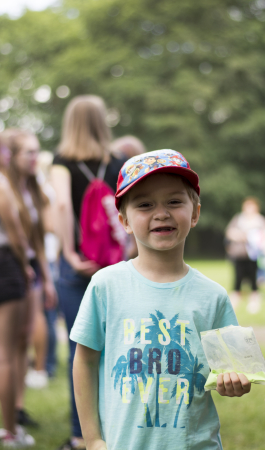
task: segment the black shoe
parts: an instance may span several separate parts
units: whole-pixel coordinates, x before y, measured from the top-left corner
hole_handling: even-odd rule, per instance
[[[35,428],[39,427],[39,423],[34,420],[28,413],[28,412],[22,409],[18,410],[16,410],[16,423],[23,426],[28,426],[35,427]]]
[[[76,446],[74,447],[72,444],[70,439],[68,440],[61,446],[56,450],[86,450],[86,447]]]

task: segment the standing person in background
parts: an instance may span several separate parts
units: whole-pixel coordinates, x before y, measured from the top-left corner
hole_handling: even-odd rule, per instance
[[[234,290],[231,294],[231,301],[235,309],[241,299],[241,285],[243,280],[246,279],[251,282],[251,292],[247,307],[248,313],[255,314],[261,309],[261,296],[258,290],[256,281],[257,275],[257,260],[261,251],[262,243],[265,231],[265,218],[260,213],[260,207],[259,200],[254,197],[247,197],[242,204],[242,212],[234,216],[228,225],[226,231],[226,250],[234,265],[235,275],[235,279]]]
[[[1,444],[5,447],[18,448],[27,445],[34,445],[34,440],[30,435],[26,435],[21,428],[15,428],[16,376],[16,355],[20,336],[19,333],[19,323],[25,302],[27,285],[32,275],[32,271],[29,266],[26,256],[26,239],[20,222],[15,200],[9,183],[5,173],[10,161],[11,153],[0,134],[0,290],[1,294],[0,299],[0,399],[2,411],[4,430],[1,430]]]
[[[111,150],[114,156],[120,158],[124,158],[128,159],[146,152],[146,149],[142,141],[136,137],[131,135],[126,135],[116,139],[112,142],[111,146]],[[138,253],[137,245],[135,240],[134,235],[127,235],[126,255],[128,260],[137,257]]]
[[[75,320],[83,296],[92,275],[100,268],[96,262],[85,259],[79,250],[79,227],[78,223],[83,195],[89,183],[87,178],[77,165],[82,161],[92,173],[96,176],[102,163],[107,164],[104,180],[115,192],[119,170],[124,162],[110,155],[111,132],[106,123],[106,108],[103,100],[96,96],[79,96],[71,100],[66,110],[63,121],[62,136],[57,155],[55,157],[51,175],[56,194],[58,218],[57,223],[59,235],[62,245],[62,254],[60,260],[60,272],[58,284],[58,290],[60,305],[65,317],[67,328],[69,334]],[[71,418],[72,434],[70,439],[60,447],[60,450],[85,449],[85,445],[83,439],[76,407],[73,389],[72,369],[76,343],[69,339],[69,374],[71,394]]]
[[[45,304],[47,308],[53,307],[56,302],[56,294],[45,255],[44,248],[44,242],[43,211],[48,202],[47,198],[36,179],[37,165],[37,159],[39,151],[39,142],[35,135],[26,131],[15,129],[5,131],[12,156],[8,176],[15,195],[23,228],[28,240],[27,256],[31,265],[35,272],[35,278],[30,287],[21,319],[25,338],[20,340],[20,352],[18,364],[21,371],[19,379],[17,397],[17,421],[21,424],[36,425],[35,421],[31,419],[24,409],[24,380],[27,367],[27,352],[30,339],[34,337],[33,345],[35,350],[35,368],[27,376],[26,382],[35,388],[41,388],[47,385],[48,378],[45,368],[47,345],[47,327],[43,309],[43,293],[45,298]],[[38,329],[38,333],[34,333],[34,328]]]
[[[124,158],[128,159],[146,152],[146,150],[145,146],[141,140],[134,136],[130,135],[126,135],[124,136],[116,139],[112,142],[111,146],[111,150],[114,156],[118,157],[119,158]]]
[[[50,170],[52,166],[53,158],[53,154],[49,151],[40,151],[38,158],[38,181],[43,191],[49,199],[49,202],[44,209],[43,213],[44,225],[44,241],[45,253],[49,266],[55,288],[58,280],[59,270],[58,263],[58,259],[60,247],[60,243],[58,238],[55,233],[56,225],[55,205],[56,201],[55,192],[50,181]],[[46,363],[46,370],[49,377],[55,376],[57,361],[56,349],[57,345],[56,326],[58,311],[56,304],[53,308],[45,309],[45,316],[47,321],[48,333],[48,343]]]

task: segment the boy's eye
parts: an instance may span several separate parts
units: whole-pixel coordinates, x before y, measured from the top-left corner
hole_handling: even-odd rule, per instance
[[[171,204],[176,205],[181,203],[181,201],[179,200],[172,200],[168,203]]]
[[[138,207],[141,208],[146,208],[151,206],[151,203],[147,202],[143,202],[145,203],[141,203]]]

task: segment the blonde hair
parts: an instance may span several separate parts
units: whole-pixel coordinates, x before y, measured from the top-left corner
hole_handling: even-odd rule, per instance
[[[6,146],[7,144],[5,136],[3,133],[0,133],[0,148]]]
[[[18,129],[6,129],[3,133],[9,148],[11,150],[12,156],[10,163],[9,169],[7,174],[13,191],[17,201],[20,218],[24,231],[30,244],[36,252],[43,251],[44,243],[44,230],[42,217],[43,209],[49,202],[47,197],[42,190],[37,180],[35,175],[29,175],[27,181],[27,187],[32,197],[33,202],[38,212],[39,220],[34,226],[31,220],[28,209],[25,204],[18,181],[19,179],[19,172],[15,163],[14,158],[20,151],[23,146],[24,140],[32,136],[37,137],[32,133]]]
[[[110,157],[109,152],[111,137],[111,133],[106,121],[107,110],[103,99],[97,96],[89,95],[84,96],[77,96],[71,100],[66,109],[63,120],[62,135],[58,148],[59,154],[67,159],[82,160],[94,159],[99,160],[104,159],[107,163]]]
[[[0,152],[2,148],[6,146],[7,146],[7,141],[6,143],[5,135],[2,133],[0,133]],[[6,168],[1,167],[1,164],[0,166],[0,172],[6,173]]]

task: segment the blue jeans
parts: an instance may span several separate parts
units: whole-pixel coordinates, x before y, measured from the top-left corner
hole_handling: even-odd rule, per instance
[[[58,288],[58,294],[61,311],[63,312],[68,332],[69,335],[79,309],[80,304],[88,284],[90,282],[90,278],[82,276],[75,272],[62,255],[59,264],[59,279],[57,284]],[[69,372],[70,390],[71,410],[71,414],[72,436],[77,437],[82,437],[82,434],[75,401],[73,385],[73,378],[72,374],[74,355],[75,355],[76,343],[69,339]]]
[[[48,373],[49,377],[53,377],[55,375],[57,363],[56,349],[57,345],[56,328],[57,314],[58,316],[57,308],[53,308],[53,309],[46,310],[44,311],[47,323],[48,331],[48,344],[46,360],[46,370]]]
[[[57,347],[56,326],[58,311],[57,304],[56,307],[45,311],[45,316],[47,321],[48,331],[48,345],[46,361],[46,370],[51,377],[55,375],[57,363],[57,358],[56,351]],[[50,270],[56,291],[57,291],[57,284],[59,273],[59,269],[58,264],[54,262],[55,263],[49,263]]]

